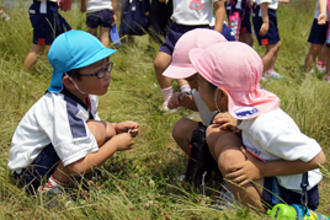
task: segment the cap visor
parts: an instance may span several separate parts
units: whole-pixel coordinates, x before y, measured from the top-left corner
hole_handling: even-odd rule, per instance
[[[184,79],[189,77],[197,73],[197,72],[193,67],[191,64],[190,67],[180,67],[172,65],[170,65],[163,73],[162,75],[169,78],[176,79]]]
[[[117,50],[108,48],[102,48],[102,49],[93,54],[89,57],[84,59],[83,63],[77,64],[76,68],[81,68],[87,66],[88,66],[103,59],[108,57],[114,53],[118,51]]]

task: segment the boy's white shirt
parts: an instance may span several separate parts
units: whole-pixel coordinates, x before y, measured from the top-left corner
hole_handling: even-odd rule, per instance
[[[213,11],[213,4],[219,0],[173,0],[173,12],[171,18],[171,20],[178,24],[190,26],[195,25],[210,25],[212,21]],[[195,5],[202,5],[202,7],[195,7],[197,9],[193,9]]]
[[[281,159],[291,161],[300,160],[306,162],[308,162],[314,158],[322,150],[319,144],[313,139],[303,134],[291,117],[280,109],[263,114],[254,119],[248,120],[242,120],[240,124],[237,127],[242,130],[242,140],[244,147],[260,156],[263,160],[268,161],[278,160]],[[301,192],[301,188],[302,174],[295,174],[297,175],[281,176],[277,176],[280,185],[286,188],[299,192]],[[308,190],[313,187],[321,181],[322,175],[319,169],[315,169],[308,172],[308,179],[309,183]]]
[[[60,93],[46,93],[33,105],[21,120],[12,138],[12,146],[10,150],[10,160],[8,165],[11,170],[19,172],[23,168],[29,166],[37,157],[44,147],[52,143],[56,152],[65,167],[66,166],[85,157],[87,154],[98,151],[98,146],[94,136],[89,132],[86,122],[89,118],[89,112],[78,103],[73,102],[74,105],[69,106],[68,101],[64,100],[64,95]],[[97,113],[98,98],[90,94],[91,108],[91,113],[95,120],[99,120]],[[71,121],[77,120],[81,127],[74,127],[73,123],[70,124],[70,118],[75,117]],[[74,114],[67,114],[75,110]],[[73,132],[77,133],[80,135],[73,135]],[[81,131],[85,131],[85,134],[80,133]]]
[[[112,10],[113,10],[112,3],[112,1],[110,0],[87,0],[87,12],[93,12],[107,9]]]
[[[270,9],[277,10],[278,6],[278,0],[256,0],[256,4],[259,5],[263,3],[268,3],[268,8]]]

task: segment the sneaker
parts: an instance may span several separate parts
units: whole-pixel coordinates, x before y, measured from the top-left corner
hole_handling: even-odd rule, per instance
[[[326,72],[326,67],[327,66],[318,64],[316,65],[318,72],[322,74]]]
[[[273,70],[267,70],[265,74],[265,77],[268,78],[278,79],[283,78],[283,76],[275,71],[276,70],[271,69]]]
[[[49,180],[46,184],[38,189],[39,193],[43,195],[44,194],[51,195],[49,196],[54,195],[59,195],[64,193],[64,189],[63,187],[58,185],[53,185]]]

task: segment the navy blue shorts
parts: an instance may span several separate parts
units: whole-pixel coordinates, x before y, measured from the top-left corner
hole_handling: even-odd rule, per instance
[[[29,12],[30,19],[33,29],[33,43],[39,45],[50,45],[57,36],[66,31],[71,30],[70,25],[66,21],[58,12],[58,8],[57,3],[47,2],[47,10],[46,14],[40,14],[40,2],[35,1],[30,7]]]
[[[247,33],[252,33],[251,23],[250,19],[251,15],[251,11],[249,2],[247,1],[243,1],[242,0],[240,9],[238,9],[235,7],[237,3],[237,0],[233,0],[233,1],[232,5],[231,3],[226,1],[226,12],[228,17],[230,15],[228,14],[235,12],[239,12],[240,14],[241,19],[243,18],[242,22],[241,20],[240,33],[244,33],[249,32]],[[232,8],[233,6],[233,10]]]
[[[113,11],[108,9],[99,11],[92,12],[87,14],[86,25],[90,28],[97,28],[98,26],[107,27],[111,27],[111,26],[113,22]]]
[[[50,144],[44,148],[38,156],[33,162],[33,163],[26,168],[25,167],[19,175],[15,171],[14,173],[14,177],[18,180],[19,184],[25,187],[27,191],[31,193],[35,193],[38,188],[42,183],[46,182],[51,175],[52,175],[60,160],[57,154],[54,149],[53,145],[51,144]]]
[[[208,25],[189,26],[172,23],[169,27],[168,33],[167,33],[165,41],[162,45],[159,50],[160,51],[164,52],[170,55],[172,55],[175,45],[179,38],[185,33],[196,28],[209,28],[210,30],[210,26]]]
[[[262,18],[259,14],[260,10],[260,6],[256,6],[253,11],[253,23],[256,36],[258,40],[259,45],[265,45],[276,44],[280,39],[279,33],[277,25],[277,21],[276,10],[268,9],[269,21],[269,29],[266,35],[265,36],[261,36],[259,35],[259,31],[262,25]]]
[[[279,203],[296,204],[300,204],[304,205],[301,201],[301,194],[298,193],[287,189],[279,185],[279,184],[276,177],[268,177],[264,178],[264,190],[262,194],[262,200],[263,204],[266,209],[271,209],[274,205]],[[312,210],[316,210],[319,204],[319,201],[318,184],[311,189],[307,192],[308,196],[308,205],[307,203],[308,208]]]
[[[308,42],[309,42],[313,44],[319,44],[323,45],[325,43],[327,35],[328,22],[327,21],[326,25],[318,25],[317,20],[318,19],[314,19],[311,30],[308,40]]]

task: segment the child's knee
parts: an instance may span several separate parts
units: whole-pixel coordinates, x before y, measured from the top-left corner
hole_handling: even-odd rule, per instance
[[[173,128],[172,133],[172,137],[177,141],[184,139],[190,140],[192,135],[192,131],[197,128],[198,125],[197,122],[184,118],[183,118],[176,122],[176,123]]]
[[[241,140],[240,138],[236,133],[232,132],[225,132],[227,133],[223,133],[221,136],[220,135],[216,141],[214,148],[215,156],[218,158],[220,154],[229,150],[239,150],[240,152]],[[227,155],[226,153],[226,157],[231,155]]]
[[[106,139],[106,125],[102,122],[101,121],[89,120],[87,123],[88,128],[91,133],[92,133],[95,138],[97,142],[98,146],[101,146],[104,142]]]

